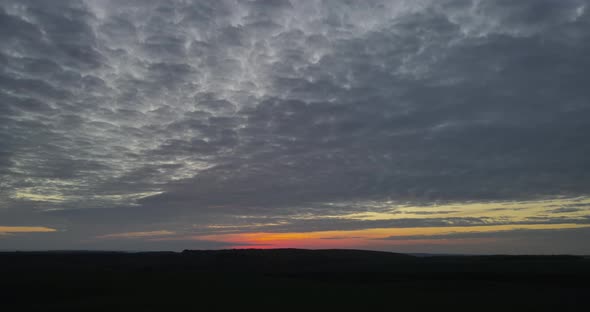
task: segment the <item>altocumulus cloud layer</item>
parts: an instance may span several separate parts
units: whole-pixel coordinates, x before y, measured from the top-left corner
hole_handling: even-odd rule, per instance
[[[590,2],[586,0],[526,0],[268,1],[150,1],[128,0],[47,1],[6,0],[0,1],[0,226],[46,226],[59,230],[54,233],[35,233],[29,238],[7,232],[0,239],[0,246],[40,248],[47,246],[84,246],[105,237],[134,237],[209,234],[231,231],[297,231],[451,225],[588,223],[590,186],[590,94],[587,70],[590,66]],[[536,203],[545,210],[518,216],[518,207],[501,210],[504,202]],[[461,205],[476,203],[491,209],[461,216]],[[409,218],[370,217],[362,213],[396,215],[414,206]],[[434,203],[453,207],[430,212]],[[201,241],[196,246],[216,247],[220,244]]]

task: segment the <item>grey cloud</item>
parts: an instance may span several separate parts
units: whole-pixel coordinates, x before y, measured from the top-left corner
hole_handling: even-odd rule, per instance
[[[405,244],[401,245],[395,244],[395,240],[387,240],[393,243],[391,247],[383,249],[386,250],[400,252],[407,252],[411,253],[420,252],[448,254],[518,254],[523,255],[530,254],[546,254],[550,255],[563,254],[568,254],[587,255],[590,251],[586,244],[579,244],[578,241],[585,241],[590,238],[590,230],[587,228],[579,229],[547,230],[523,230],[509,231],[505,233],[497,232],[479,236],[464,237],[464,241],[459,244],[446,244],[442,245],[431,242],[437,240],[435,239],[428,243],[421,242],[417,239],[414,244]],[[452,240],[461,240],[460,236],[456,237],[448,237]],[[481,238],[486,239],[486,243],[482,243]]]
[[[185,249],[226,249],[240,246],[240,244],[225,243],[221,242],[192,240],[188,241],[185,240],[169,241],[122,239],[113,240],[103,239],[97,239],[77,240],[72,238],[71,234],[64,232],[56,233],[45,233],[45,235],[29,234],[12,235],[0,238],[1,244],[0,251],[47,250],[95,250],[102,251],[106,250],[119,251],[181,251]]]
[[[567,213],[583,211],[585,210],[583,208],[569,207],[562,207],[564,208],[559,208],[550,210],[549,212],[552,213]]]
[[[402,228],[425,227],[436,227],[457,226],[461,227],[478,226],[501,224],[500,222],[486,218],[467,217],[465,218],[411,218],[388,220],[360,220],[338,219],[299,220],[292,220],[288,223],[283,225],[258,228],[257,230],[270,230],[278,232],[318,231],[327,230],[332,230],[339,231],[371,229],[378,228]]]
[[[120,214],[122,223],[140,210],[144,220],[195,218],[214,222],[232,214],[276,216],[354,212],[364,209],[353,205],[329,209],[328,202],[350,203],[365,200],[392,200],[399,202],[522,200],[559,196],[588,196],[590,145],[584,134],[590,131],[586,67],[590,68],[590,18],[587,0],[473,1],[469,0],[344,2],[340,1],[87,1],[38,2],[34,1],[4,1],[0,7],[0,178],[3,182],[0,203],[9,203],[20,189],[63,196],[62,202],[37,202],[34,209],[75,209],[81,216],[87,208],[102,208]],[[298,229],[328,229],[347,224],[323,222],[302,224]],[[163,192],[143,199],[132,194]],[[100,218],[90,209],[88,215]]]
[[[588,233],[588,228],[584,228],[580,229],[551,229],[547,230],[543,229],[520,229],[491,232],[463,232],[459,233],[455,232],[451,232],[447,234],[437,235],[420,235],[398,236],[394,236],[382,238],[378,240],[416,240],[461,239],[488,238],[516,240],[520,240],[524,238],[531,237],[537,238],[544,237],[550,237],[553,239],[560,236],[567,236],[577,232]]]
[[[450,20],[461,25],[465,32],[477,35],[484,35],[489,32],[496,32],[519,36],[525,36],[548,30],[554,27],[576,20],[583,14],[588,3],[584,0],[558,1],[547,0],[531,1],[511,1],[507,0],[493,1],[450,0],[439,2],[439,8],[449,13]]]

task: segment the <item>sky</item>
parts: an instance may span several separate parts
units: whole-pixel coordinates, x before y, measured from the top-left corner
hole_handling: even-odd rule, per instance
[[[488,254],[590,254],[590,0],[377,0],[373,1],[313,0],[168,0],[62,0],[58,1],[0,0],[0,250],[167,250],[241,248],[350,248],[402,252]]]

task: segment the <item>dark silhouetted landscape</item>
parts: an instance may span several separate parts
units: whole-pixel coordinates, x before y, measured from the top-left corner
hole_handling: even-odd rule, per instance
[[[5,252],[0,254],[1,293],[3,304],[20,309],[70,308],[84,310],[102,310],[116,308],[165,310],[183,308],[222,307],[320,307],[354,307],[367,309],[422,306],[426,307],[449,306],[471,307],[475,310],[522,307],[533,308],[558,307],[562,309],[584,307],[589,292],[590,258],[578,256],[421,256],[358,250],[246,249],[236,250],[131,253],[119,252],[64,251],[56,252]]]

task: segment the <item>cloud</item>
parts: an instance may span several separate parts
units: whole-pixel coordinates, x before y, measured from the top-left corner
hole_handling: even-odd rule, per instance
[[[165,230],[157,230],[159,231],[136,232],[118,233],[102,235],[96,238],[103,239],[138,239],[145,238],[160,237],[172,235],[176,233],[171,231]]]
[[[552,213],[570,213],[574,212],[585,211],[585,210],[581,208],[571,207],[562,207],[564,208],[559,208],[551,210],[549,211]]]
[[[590,232],[590,227],[579,227],[577,228],[555,228],[535,229],[519,228],[507,230],[491,231],[481,231],[449,232],[441,234],[429,235],[414,235],[394,236],[379,238],[376,240],[397,241],[439,241],[472,240],[483,239],[496,241],[498,244],[490,243],[481,245],[490,245],[487,254],[494,248],[498,248],[497,244],[504,245],[504,250],[496,253],[513,253],[524,254],[533,252],[554,254],[559,253],[564,253],[587,254],[589,250],[585,247],[574,243],[576,239],[586,240]],[[562,244],[557,248],[553,247],[557,244]]]
[[[389,240],[429,240],[434,239],[439,240],[465,239],[480,238],[494,238],[515,239],[529,236],[554,234],[565,230],[563,229],[530,229],[522,228],[524,229],[503,230],[499,231],[471,232],[450,232],[445,234],[433,235],[419,235],[397,236],[392,236],[378,239]]]
[[[55,229],[46,227],[34,226],[0,226],[0,234],[15,233],[40,233],[53,232],[58,231]]]
[[[388,203],[418,207],[407,221],[372,221],[391,225],[489,222],[473,214],[440,217],[416,218],[431,213],[423,208],[435,203],[533,202],[549,198],[576,198],[589,196],[590,144],[584,134],[590,132],[590,94],[587,89],[590,47],[588,0],[477,1],[473,0],[395,0],[364,3],[333,1],[132,1],[94,0],[47,3],[28,1],[3,1],[0,7],[0,194],[0,215],[13,220],[21,216],[72,228],[85,237],[158,228],[188,228],[235,222],[241,217],[266,218],[268,222],[285,221],[279,227],[307,230],[345,226],[352,221],[324,217],[379,211]],[[587,206],[563,212],[568,219],[583,222]],[[562,222],[534,211],[538,222]],[[94,220],[103,227],[100,231],[83,228]],[[515,223],[517,213],[512,210],[503,215]],[[356,220],[354,226],[368,226],[372,222]],[[305,222],[296,218],[303,215],[311,216]]]

